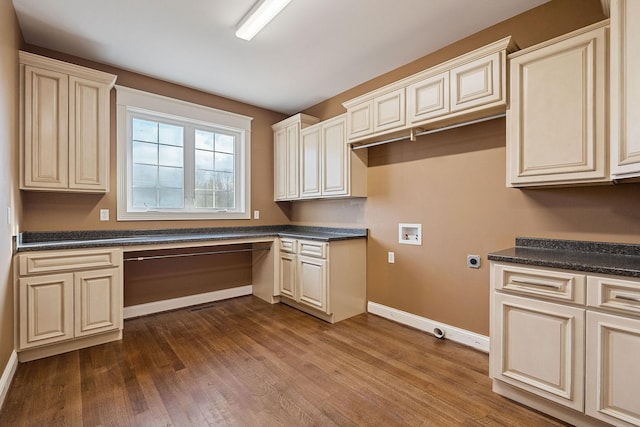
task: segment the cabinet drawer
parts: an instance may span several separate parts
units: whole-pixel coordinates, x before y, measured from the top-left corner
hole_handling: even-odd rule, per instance
[[[516,294],[535,296],[542,298],[585,305],[586,285],[586,278],[584,274],[547,269],[528,268],[502,264],[493,264],[494,289]]]
[[[327,244],[325,243],[306,241],[299,241],[299,254],[302,255],[320,258],[326,258]]]
[[[19,255],[19,276],[25,276],[43,273],[68,271],[91,268],[119,267],[121,265],[122,255],[121,249],[101,249],[65,251],[50,251],[36,252]]]
[[[608,309],[633,315],[640,316],[640,280],[624,279],[617,279],[600,276],[589,276],[587,284],[588,288],[587,304],[592,307]]]
[[[281,238],[280,241],[280,251],[282,252],[295,253],[297,250],[297,241],[294,239],[285,238]]]

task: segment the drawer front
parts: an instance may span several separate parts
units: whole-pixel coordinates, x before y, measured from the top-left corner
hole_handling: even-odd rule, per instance
[[[280,251],[282,252],[295,253],[297,249],[297,244],[296,246],[297,241],[294,239],[284,238],[280,238]]]
[[[640,316],[640,280],[612,278],[601,276],[589,276],[587,284],[588,290],[587,304],[592,307],[611,310],[636,316]]]
[[[551,269],[521,267],[496,263],[493,267],[493,281],[495,289],[516,294],[534,296],[542,298],[585,305],[586,301],[586,276],[582,274]]]
[[[92,268],[90,269],[113,267],[119,267],[122,262],[122,251],[119,247],[115,249],[98,249],[63,251],[50,251],[36,252],[19,255],[19,276],[25,276],[44,273],[69,271]]]
[[[301,255],[325,259],[327,255],[327,244],[318,242],[306,241],[299,241],[299,249],[298,253]]]

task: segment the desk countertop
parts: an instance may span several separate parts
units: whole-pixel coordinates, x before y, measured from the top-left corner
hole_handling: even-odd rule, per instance
[[[278,225],[274,226],[258,226],[236,227],[140,230],[107,230],[47,232],[22,232],[16,240],[15,252],[38,251],[45,250],[129,246],[157,245],[164,244],[198,242],[218,242],[228,240],[234,240],[285,237],[328,242],[339,240],[366,238],[368,233],[367,229]]]

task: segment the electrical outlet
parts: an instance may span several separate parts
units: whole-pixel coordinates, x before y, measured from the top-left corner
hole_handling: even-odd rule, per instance
[[[109,221],[109,209],[100,209],[100,221]]]
[[[395,263],[395,256],[394,252],[388,252],[388,263],[392,264]]]
[[[254,210],[253,213],[253,219],[257,220],[258,219],[260,218],[260,211],[258,210]]]
[[[12,219],[12,211],[10,206],[8,206],[7,209],[7,225],[11,225]]]
[[[480,268],[481,260],[480,256],[478,255],[467,255],[467,265],[469,268],[473,268],[477,269]]]

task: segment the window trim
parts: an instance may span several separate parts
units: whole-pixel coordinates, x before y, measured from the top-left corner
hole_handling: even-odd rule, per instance
[[[253,118],[159,95],[116,85],[117,111],[117,221],[156,220],[213,220],[250,219],[251,207],[251,122]],[[237,132],[241,137],[239,154],[241,168],[238,172],[239,183],[244,189],[244,196],[238,199],[239,211],[221,212],[205,211],[201,212],[157,210],[141,211],[128,211],[129,186],[128,181],[131,175],[129,157],[130,153],[128,140],[130,111],[161,115],[170,120],[177,120]]]

